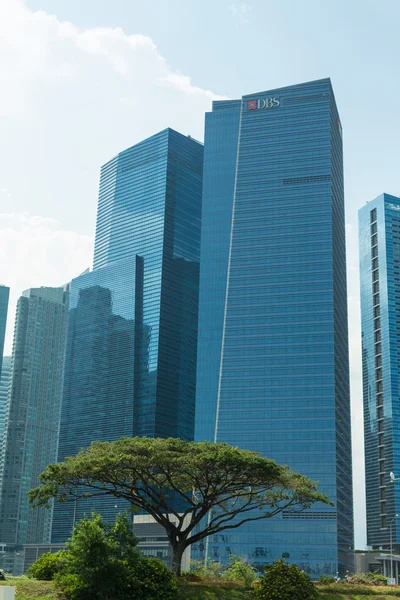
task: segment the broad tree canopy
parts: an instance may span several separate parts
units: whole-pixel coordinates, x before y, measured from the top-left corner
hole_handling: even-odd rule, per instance
[[[88,448],[58,464],[49,465],[40,477],[41,486],[30,491],[30,501],[35,506],[46,506],[52,498],[61,501],[73,501],[86,497],[109,495],[127,500],[135,510],[143,510],[151,515],[165,530],[173,549],[175,571],[179,574],[182,554],[189,545],[217,532],[238,527],[245,522],[269,518],[284,510],[301,511],[318,502],[331,504],[326,496],[318,492],[316,484],[304,476],[261,456],[257,453],[241,449],[222,443],[200,442],[188,442],[178,439],[136,437],[123,439],[113,442],[95,442]]]

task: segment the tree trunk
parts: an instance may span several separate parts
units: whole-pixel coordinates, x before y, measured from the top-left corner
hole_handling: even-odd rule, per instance
[[[172,560],[172,570],[178,578],[181,575],[182,559],[184,552],[186,548],[184,542],[176,542],[172,544],[171,543],[173,555]]]

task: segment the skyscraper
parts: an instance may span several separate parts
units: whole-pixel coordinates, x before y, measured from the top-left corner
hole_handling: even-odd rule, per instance
[[[8,308],[9,294],[10,289],[6,286],[0,285],[0,374],[2,367],[2,361],[4,348],[5,334]]]
[[[196,545],[195,554],[226,561],[231,553],[249,557],[252,563],[260,566],[282,557],[297,564],[315,578],[324,573],[334,575],[352,568],[353,532],[352,481],[344,214],[342,130],[330,80],[326,79],[249,95],[239,100],[213,102],[213,111],[206,116],[200,288],[196,420],[196,439],[222,441],[262,453],[320,482],[319,488],[335,502],[335,508],[319,504],[301,514],[284,513],[273,519],[250,523],[213,537],[204,545]]]
[[[72,280],[59,453],[59,460],[76,453],[96,440],[116,440],[123,436],[176,437],[193,440],[196,366],[203,146],[191,138],[167,129],[119,154],[102,167],[101,175],[93,271]],[[70,534],[73,522],[94,509],[100,510],[106,519],[112,519],[123,507],[110,497],[97,500],[84,499],[73,506],[66,503],[56,505],[53,520],[52,541],[63,543]]]
[[[400,551],[400,528],[395,515],[400,512],[400,490],[398,482],[391,483],[390,472],[394,472],[396,477],[400,477],[400,408],[399,404],[400,366],[400,198],[385,193],[361,208],[359,212],[360,270],[362,340],[363,389],[365,446],[367,528],[367,544],[375,548],[388,548],[391,529],[394,548]]]
[[[31,510],[28,503],[27,492],[38,484],[38,476],[48,464],[56,461],[65,346],[67,307],[67,293],[61,288],[42,287],[25,291],[18,301],[14,334],[13,352],[5,426],[3,474],[1,490],[0,521],[0,542],[7,544],[11,552],[13,545],[16,551],[26,543],[44,543],[49,541],[51,522],[51,512],[45,509]],[[22,568],[17,558],[12,569],[17,574]]]
[[[3,454],[2,447],[2,443],[4,431],[6,411],[7,398],[8,394],[8,388],[10,375],[11,357],[3,357],[3,365],[0,374],[0,474],[1,472],[2,458]],[[0,475],[0,482],[1,480],[1,473]]]

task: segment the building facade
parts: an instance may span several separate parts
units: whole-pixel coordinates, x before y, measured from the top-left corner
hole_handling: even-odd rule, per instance
[[[261,453],[319,482],[319,487],[336,506],[317,505],[300,514],[283,513],[274,519],[245,524],[238,529],[225,531],[194,547],[194,555],[226,561],[231,553],[246,556],[257,568],[283,557],[314,576],[344,574],[353,567],[353,516],[344,209],[342,131],[330,79],[245,96],[240,100],[213,102],[213,111],[206,116],[200,290],[196,420],[196,439],[222,441]]]
[[[31,510],[28,503],[27,492],[39,484],[38,477],[47,465],[56,461],[65,348],[68,293],[61,288],[49,288],[43,287],[25,291],[19,300],[17,306],[4,437],[4,454],[0,504],[0,543],[7,544],[10,563],[13,546],[16,552],[15,556],[23,556],[20,551],[24,543],[45,543],[49,541],[51,525],[51,511],[45,509]],[[15,573],[21,572],[22,568],[17,559],[14,565],[7,564],[7,568]]]
[[[367,544],[376,549],[385,549],[389,547],[391,530],[395,550],[400,551],[400,528],[395,516],[400,512],[400,493],[399,482],[392,482],[390,476],[391,471],[400,478],[400,455],[398,448],[400,441],[400,408],[399,404],[400,378],[400,197],[383,194],[361,208],[359,214],[360,272],[362,341],[363,389],[365,446],[367,526]]]
[[[0,471],[1,473],[2,458],[3,454],[2,443],[4,432],[8,391],[10,375],[11,357],[3,357],[3,363],[2,368],[0,374]],[[0,479],[1,481],[1,474]]]
[[[2,369],[2,362],[4,347],[5,335],[7,318],[9,297],[9,293],[10,289],[4,285],[0,285],[0,374]]]
[[[93,270],[72,281],[59,452],[59,460],[75,454],[96,440],[113,441],[124,436],[177,437],[189,440],[194,438],[194,427],[201,213],[203,145],[168,128],[121,153],[102,167],[101,175]],[[55,505],[52,534],[52,543],[64,543],[69,536],[74,522],[95,508],[111,521],[125,506],[111,498],[79,500],[74,506],[64,503]]]

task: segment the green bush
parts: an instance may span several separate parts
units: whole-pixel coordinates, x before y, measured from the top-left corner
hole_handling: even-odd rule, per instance
[[[256,600],[315,600],[320,598],[316,588],[308,575],[303,572],[295,565],[286,564],[283,559],[266,568],[264,576],[261,578],[254,595]]]
[[[376,585],[388,585],[387,577],[386,577],[382,574],[377,572],[373,572],[368,574],[371,581],[376,582],[377,582]]]
[[[27,572],[28,576],[35,579],[48,581],[53,580],[56,574],[61,570],[66,552],[61,550],[55,553],[45,553],[40,556],[35,563],[33,563]]]
[[[247,560],[241,557],[230,555],[229,565],[223,574],[224,577],[231,580],[240,580],[244,582],[247,587],[250,587],[257,578],[255,570]]]
[[[223,571],[223,567],[221,563],[217,561],[214,561],[209,557],[206,562],[203,560],[191,560],[190,563],[191,569],[189,573],[191,575],[196,575],[204,579],[215,579],[220,577]]]
[[[144,559],[136,548],[138,540],[133,532],[132,524],[126,516],[118,516],[113,526],[104,523],[100,515],[94,514],[91,519],[86,517],[75,527],[71,540],[67,544],[68,550],[65,554],[62,570],[55,576],[56,587],[62,592],[67,600],[174,600],[177,596],[177,588],[175,578],[158,559]]]
[[[178,588],[176,578],[172,572],[160,561],[154,558],[142,558],[135,567],[134,572],[134,581],[132,587],[136,595],[132,595],[131,598],[137,598],[141,600],[175,600],[178,596]]]
[[[321,584],[331,584],[336,582],[336,580],[334,577],[325,575],[323,575],[318,579],[318,583]]]
[[[374,572],[369,573],[356,573],[346,578],[345,582],[350,584],[361,585],[359,584],[378,586],[387,585],[387,579],[384,575]]]

